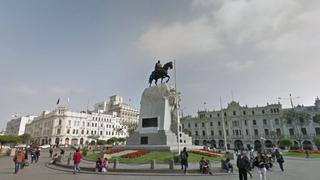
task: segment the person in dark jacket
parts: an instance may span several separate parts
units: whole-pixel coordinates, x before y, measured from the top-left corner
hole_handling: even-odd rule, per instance
[[[186,173],[188,166],[188,153],[186,149],[186,147],[184,147],[183,152],[182,150],[180,154],[181,164],[181,169],[185,171],[183,172]]]
[[[275,154],[277,161],[280,167],[281,171],[284,171],[283,165],[284,161],[283,157],[279,151],[280,150],[276,149]]]
[[[40,154],[40,150],[38,147],[35,151],[35,159],[36,157],[35,162],[37,163],[39,160]]]
[[[246,155],[245,151],[241,150],[240,152],[240,156],[239,154],[237,160],[237,164],[239,175],[239,180],[245,180],[249,179],[247,178],[247,174],[248,172],[251,177],[251,174],[248,169],[249,169],[250,165],[250,162],[247,156]]]

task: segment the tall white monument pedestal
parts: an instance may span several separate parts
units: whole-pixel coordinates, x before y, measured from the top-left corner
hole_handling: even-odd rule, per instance
[[[176,93],[175,89],[171,87],[166,84],[162,84],[162,85],[150,87],[145,89],[142,96],[141,101],[139,124],[137,129],[127,140],[127,147],[135,147],[139,149],[138,147],[145,148],[151,148],[153,149],[157,147],[164,150],[177,150],[178,146],[177,130],[176,101],[179,100],[179,93]],[[192,138],[180,131],[180,147],[188,147],[192,146]]]

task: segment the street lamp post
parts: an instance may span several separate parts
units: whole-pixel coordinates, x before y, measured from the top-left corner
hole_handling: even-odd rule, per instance
[[[176,110],[177,126],[177,133],[178,149],[178,154],[179,156],[181,151],[180,142],[180,124],[179,109],[179,100],[176,81],[177,78],[176,73],[176,61],[174,58],[174,67],[175,83],[174,81],[175,85],[175,106]]]

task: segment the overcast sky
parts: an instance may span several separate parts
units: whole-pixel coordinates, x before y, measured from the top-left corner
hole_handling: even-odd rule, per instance
[[[123,96],[126,102],[131,99],[130,104],[138,108],[143,90],[148,86],[147,81],[157,59],[164,62],[177,59],[177,85],[182,94],[182,108],[184,113],[195,115],[198,109],[219,109],[219,96],[223,97],[223,107],[232,100],[232,91],[235,100],[244,105],[254,106],[277,102],[277,97],[288,97],[290,93],[301,98],[293,100],[295,104],[312,105],[316,96],[320,95],[320,43],[320,0],[312,0],[175,0],[125,0],[115,1],[99,0],[2,0],[0,4],[0,108],[0,129],[5,127],[12,114],[17,113],[21,115],[38,114],[43,110],[51,110],[56,107],[55,103],[60,96],[62,103],[66,103],[66,99],[70,97],[70,107],[77,112],[86,108],[88,103],[91,108],[95,102],[104,100],[115,94]],[[289,106],[289,100],[280,101],[285,107]],[[173,77],[172,71],[168,73]]]

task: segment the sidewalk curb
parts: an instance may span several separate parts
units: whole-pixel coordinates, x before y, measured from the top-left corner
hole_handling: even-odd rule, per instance
[[[105,175],[116,176],[120,175],[135,176],[235,176],[239,174],[233,173],[234,174],[220,173],[214,173],[213,175],[207,174],[203,174],[189,173],[185,174],[181,172],[181,173],[172,172],[168,172],[162,173],[160,169],[156,172],[147,172],[143,170],[138,171],[134,172],[134,170],[130,170],[133,172],[126,172],[127,169],[121,169],[121,171],[115,172],[110,172],[110,171],[106,173],[97,173],[93,171],[88,171],[84,170],[76,174],[88,174]],[[57,165],[51,165],[47,163],[45,165],[47,168],[59,171],[67,172],[71,173],[74,171],[70,168],[62,167],[63,166]]]

